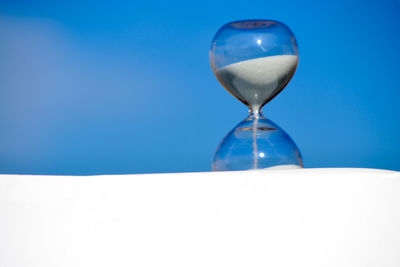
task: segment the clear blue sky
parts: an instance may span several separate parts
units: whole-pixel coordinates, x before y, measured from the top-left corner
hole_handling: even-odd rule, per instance
[[[300,63],[296,74],[286,89],[264,108],[264,115],[282,127],[295,141],[302,152],[305,167],[362,167],[400,170],[400,63],[400,1],[394,1],[228,1],[57,1],[34,1],[0,0],[0,173],[63,174],[88,174],[210,171],[212,154],[225,134],[247,115],[247,109],[222,88],[211,71],[208,60],[208,51],[213,34],[226,22],[242,19],[272,19],[285,22],[295,34],[299,45]]]

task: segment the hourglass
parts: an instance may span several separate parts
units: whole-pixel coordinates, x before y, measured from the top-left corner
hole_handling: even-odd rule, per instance
[[[291,138],[284,131],[271,121],[265,118],[261,111],[262,107],[283,90],[294,74],[298,64],[298,52],[296,40],[290,29],[282,23],[269,20],[247,20],[232,22],[225,25],[216,33],[213,39],[210,51],[210,63],[213,71],[219,81],[225,89],[249,108],[250,115],[226,135],[219,145],[213,157],[212,168],[215,171],[242,170],[272,168],[301,168],[303,164],[299,150]]]

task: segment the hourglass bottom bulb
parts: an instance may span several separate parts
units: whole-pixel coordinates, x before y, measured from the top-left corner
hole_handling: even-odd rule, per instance
[[[284,131],[271,121],[265,118],[260,113],[260,116],[251,115],[240,123],[226,135],[219,145],[213,159],[212,166],[212,171],[227,171],[257,169],[272,168],[272,167],[281,169],[302,168],[303,166],[301,155],[296,145],[290,137]]]

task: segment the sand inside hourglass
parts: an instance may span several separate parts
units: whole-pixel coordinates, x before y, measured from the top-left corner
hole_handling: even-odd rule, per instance
[[[241,61],[222,67],[216,71],[216,76],[228,91],[255,111],[257,110],[269,100],[282,90],[294,73],[296,69],[298,61],[298,56],[294,55],[278,55],[274,56],[263,57]]]
[[[258,169],[258,154],[257,137],[259,114],[259,109],[283,89],[291,78],[296,69],[298,61],[298,56],[294,55],[277,55],[273,56],[263,57],[241,61],[225,66],[216,71],[216,75],[225,88],[241,101],[251,108],[254,115],[253,128],[253,168]]]

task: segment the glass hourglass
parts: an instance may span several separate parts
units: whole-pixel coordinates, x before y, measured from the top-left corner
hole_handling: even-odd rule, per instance
[[[268,20],[247,20],[231,22],[225,25],[217,32],[213,39],[209,55],[212,69],[217,78],[226,90],[248,107],[250,115],[227,134],[218,146],[213,158],[212,171],[246,170],[251,169],[278,168],[285,169],[303,167],[301,155],[295,143],[284,131],[271,121],[265,118],[261,111],[262,107],[283,90],[290,80],[295,72],[298,64],[298,49],[294,35],[288,27],[280,22]]]

